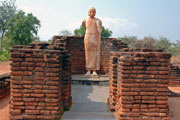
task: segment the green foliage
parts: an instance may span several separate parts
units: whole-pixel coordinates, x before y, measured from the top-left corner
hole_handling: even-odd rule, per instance
[[[123,36],[125,37],[116,38],[118,39],[127,44],[129,44],[127,45],[131,48],[144,48],[157,49],[161,49],[172,54],[174,56],[179,56],[180,54],[180,41],[176,41],[176,43],[174,43],[170,42],[168,38],[162,37],[161,37],[158,39],[154,38],[150,36],[149,37],[145,37],[142,39],[137,39],[137,37],[133,36]]]
[[[154,38],[150,36],[149,37],[145,37],[142,39],[137,39],[137,37],[133,36],[124,36],[126,37],[117,38],[119,39],[126,43],[131,48],[136,48],[134,49],[139,48],[137,49],[143,48],[147,48],[151,49],[156,48],[156,41],[158,41]]]
[[[6,51],[7,52],[0,51],[0,61],[8,61],[10,57],[10,53]]]
[[[156,46],[161,49],[164,50],[166,50],[167,52],[167,50],[172,44],[168,39],[164,37],[160,37],[160,40],[157,41]]]
[[[105,38],[108,38],[112,36],[112,31],[107,28],[106,29],[103,25],[102,29],[102,33],[101,36]]]
[[[108,38],[112,36],[112,31],[107,28],[106,29],[103,25],[102,30],[101,37],[105,37]],[[74,35],[83,36],[84,36],[86,32],[86,28],[82,26],[78,29],[75,29],[74,31]]]
[[[71,31],[67,30],[64,30],[60,31],[59,35],[62,36],[71,36],[72,35]]]
[[[74,35],[83,36],[84,36],[86,31],[85,27],[81,26],[79,29],[75,29],[74,31]]]
[[[3,41],[4,39],[3,44],[3,51],[9,51],[9,50],[13,45],[13,44],[9,38],[5,35]]]
[[[3,38],[5,34],[5,33],[7,30],[7,23],[9,20],[10,19],[14,17],[16,12],[15,0],[4,0],[0,1],[0,32],[1,46],[2,49],[3,45]]]
[[[26,16],[25,12],[21,11],[19,11],[13,18],[9,20],[7,26],[8,24],[8,31],[6,35],[11,41],[13,44],[14,45],[27,45],[33,41],[36,40],[35,35],[37,35],[37,32],[40,26],[40,21],[35,17],[31,14],[27,14]]]
[[[180,48],[178,47],[172,46],[174,47],[171,47],[166,51],[172,54],[174,56],[179,56],[180,54]]]
[[[132,47],[136,45],[133,44],[136,44],[137,38],[136,36],[123,36],[125,37],[116,38],[118,39],[125,43],[131,48],[134,48]]]

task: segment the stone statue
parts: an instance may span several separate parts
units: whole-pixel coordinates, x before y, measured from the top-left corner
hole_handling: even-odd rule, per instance
[[[97,76],[97,70],[100,70],[100,51],[101,39],[102,27],[102,23],[100,19],[96,18],[95,17],[96,13],[96,9],[93,7],[89,9],[88,13],[89,17],[82,22],[82,27],[83,25],[86,29],[86,32],[84,40],[85,46],[85,50],[86,64],[86,68],[87,72],[86,75],[90,75],[92,70],[93,74],[91,74]]]

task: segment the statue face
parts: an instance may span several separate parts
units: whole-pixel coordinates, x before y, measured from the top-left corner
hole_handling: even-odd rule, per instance
[[[92,18],[94,18],[96,14],[96,10],[94,9],[90,9],[88,13],[88,15]]]

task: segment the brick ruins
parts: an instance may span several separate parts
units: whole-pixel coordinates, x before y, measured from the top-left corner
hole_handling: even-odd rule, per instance
[[[171,64],[171,72],[169,80],[169,86],[180,86],[180,70],[179,66],[175,64]]]
[[[71,105],[72,100],[71,93],[71,74],[85,74],[85,59],[84,42],[83,37],[73,36],[55,36],[53,40],[52,44],[42,43],[32,43],[27,46],[18,45],[13,47],[11,50],[11,69],[12,71],[10,75],[11,79],[10,115],[10,120],[20,120],[37,119],[58,120],[61,116],[64,110],[68,110]],[[101,53],[101,69],[100,73],[109,75],[110,79],[110,86],[109,103],[111,111],[115,111],[117,120],[132,119],[147,119],[162,120],[168,119],[168,81],[170,86],[171,85],[178,83],[179,79],[176,66],[170,70],[170,59],[171,55],[162,51],[145,49],[139,50],[128,49],[127,45],[118,40],[111,38],[102,38]],[[169,80],[169,74],[171,79]]]
[[[111,85],[118,88],[114,88],[109,97],[113,99],[111,105],[114,109],[116,113],[117,120],[134,119],[134,120],[141,119],[151,119],[155,120],[168,119],[168,83],[170,72],[170,60],[171,54],[165,53],[160,51],[156,51],[146,49],[138,50],[125,49],[118,52],[111,52],[112,58],[114,63],[110,63],[114,66],[114,69],[111,69],[112,71],[110,76],[113,76],[110,78],[116,78],[110,81],[116,81]],[[116,63],[117,67],[113,64]]]
[[[9,95],[10,91],[10,77],[9,73],[5,73],[7,74],[0,75],[0,99],[5,97],[5,96]]]
[[[51,120],[60,118],[63,112],[63,108],[67,110],[71,103],[71,73],[69,61],[69,55],[66,50],[59,46],[50,46],[45,43],[30,44],[29,46],[16,46],[11,49],[11,62],[12,60],[11,67],[11,87],[10,110],[10,119],[12,120],[19,119],[23,120],[30,119],[47,119]]]

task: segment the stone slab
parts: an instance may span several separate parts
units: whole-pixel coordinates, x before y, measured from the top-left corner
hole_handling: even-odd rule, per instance
[[[109,85],[109,76],[105,75],[93,76],[79,75],[72,75],[72,84],[77,85],[101,85],[104,86],[102,85],[106,86]]]
[[[105,86],[96,86],[78,85],[72,85],[72,100],[73,98],[72,106],[70,110],[70,111],[65,112],[63,118],[62,116],[62,120],[115,120],[112,112],[109,111],[108,102],[107,102],[109,91],[109,87]]]

